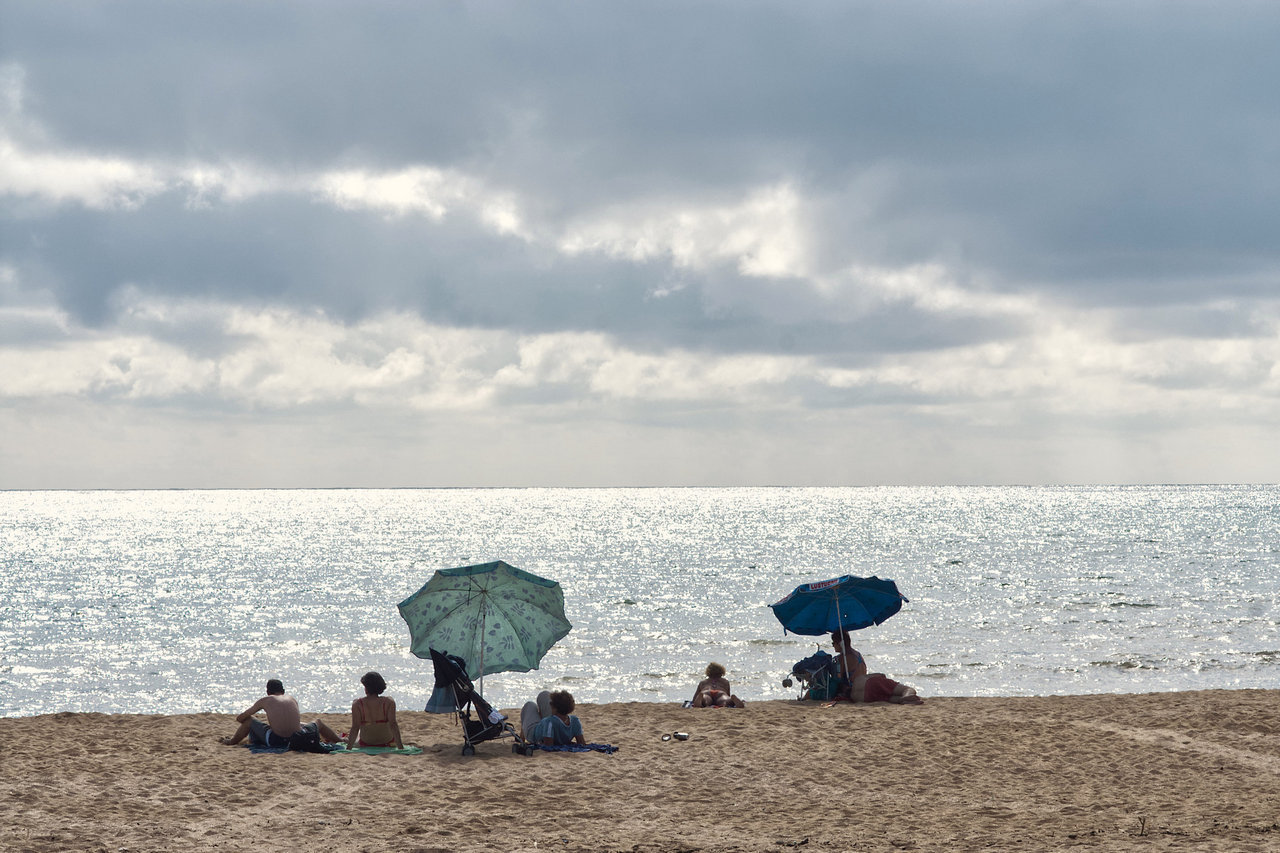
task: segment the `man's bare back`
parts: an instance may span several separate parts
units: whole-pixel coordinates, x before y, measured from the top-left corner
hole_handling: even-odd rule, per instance
[[[319,719],[305,728],[301,721],[298,703],[292,696],[285,693],[282,683],[277,679],[270,679],[267,684],[267,694],[235,718],[240,725],[233,736],[219,739],[221,743],[234,746],[240,743],[253,732],[253,743],[274,747],[273,736],[279,739],[282,745],[289,742],[289,738],[308,727],[313,727],[324,743],[336,743],[339,739],[337,734]],[[255,716],[260,711],[265,712],[267,720],[265,724]]]
[[[265,711],[269,727],[274,733],[286,737],[299,731],[301,727],[300,710],[297,702],[291,695],[268,695],[263,697],[241,717],[250,716],[258,710]]]

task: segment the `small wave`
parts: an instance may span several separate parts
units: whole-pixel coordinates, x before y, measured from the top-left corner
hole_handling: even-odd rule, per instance
[[[1162,668],[1159,664],[1155,662],[1130,659],[1112,660],[1091,661],[1088,666],[1103,668],[1111,668],[1123,670],[1158,670]]]

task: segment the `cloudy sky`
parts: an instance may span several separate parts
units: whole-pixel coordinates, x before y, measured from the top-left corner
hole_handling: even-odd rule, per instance
[[[476,2],[64,2],[0,0],[0,488],[496,485],[805,485],[1280,481],[1280,4],[1242,2]]]

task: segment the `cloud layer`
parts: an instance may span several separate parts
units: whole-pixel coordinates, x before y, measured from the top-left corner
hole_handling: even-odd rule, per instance
[[[1280,417],[1280,178],[1279,13],[1269,6],[911,3],[537,5],[127,2],[106,8],[7,3],[0,52],[0,385],[0,486],[1083,482],[1277,480],[1280,456],[1268,434]]]

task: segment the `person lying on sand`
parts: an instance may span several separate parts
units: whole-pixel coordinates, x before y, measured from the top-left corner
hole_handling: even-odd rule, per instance
[[[699,708],[704,707],[730,707],[741,708],[745,707],[745,703],[732,693],[729,682],[725,678],[726,670],[720,663],[712,662],[706,668],[706,678],[697,685],[691,706]]]
[[[238,745],[248,736],[252,745],[283,748],[289,746],[291,736],[305,731],[316,733],[324,743],[336,743],[340,740],[336,733],[320,720],[305,724],[301,723],[299,707],[295,698],[285,693],[282,682],[277,679],[269,679],[266,686],[267,694],[235,718],[241,724],[233,736],[221,738],[220,743],[227,745]],[[254,715],[263,710],[266,715],[266,723]]]
[[[848,691],[848,698],[856,703],[888,702],[894,704],[923,704],[923,699],[918,696],[914,688],[893,680],[882,673],[874,673],[869,675],[855,677]]]
[[[923,700],[913,688],[888,678],[884,673],[868,673],[865,661],[860,653],[852,647],[848,631],[832,632],[831,637],[841,669],[848,686],[840,692],[855,703],[889,702],[895,704],[922,704]]]

